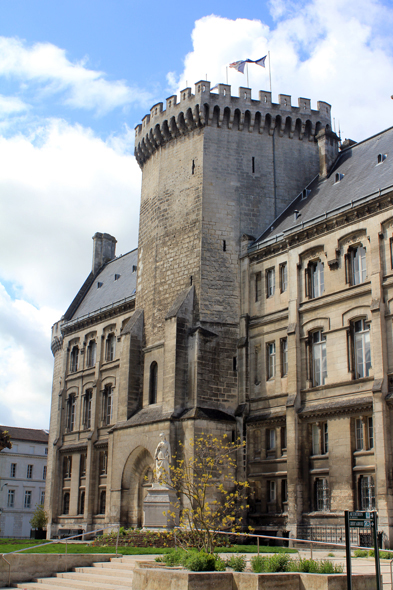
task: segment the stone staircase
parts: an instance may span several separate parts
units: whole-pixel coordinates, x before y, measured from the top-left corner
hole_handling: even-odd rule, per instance
[[[75,567],[72,571],[68,572],[57,573],[54,577],[38,578],[31,582],[23,582],[11,585],[14,587],[29,590],[128,590],[132,589],[133,572],[136,562],[135,556],[124,556],[119,558],[112,558],[109,562],[103,563],[97,562],[91,567]],[[141,556],[138,556],[139,561]]]

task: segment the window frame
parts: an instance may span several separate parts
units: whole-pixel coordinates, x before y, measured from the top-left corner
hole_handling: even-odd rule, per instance
[[[268,503],[272,503],[276,502],[276,496],[277,498],[276,489],[276,481],[274,480],[268,480],[267,484],[268,492]]]
[[[327,478],[315,478],[315,510],[319,512],[325,512],[330,511],[330,496],[329,483]]]
[[[68,432],[73,432],[75,428],[75,423],[76,401],[76,396],[74,393],[70,393],[67,399],[67,408],[66,427]]]
[[[111,362],[115,360],[116,350],[116,336],[114,332],[110,332],[107,337],[106,339],[105,346],[105,361],[107,362]]]
[[[307,266],[306,271],[306,282],[305,280],[306,287],[306,291],[305,295],[310,299],[314,299],[322,296],[325,290],[324,279],[324,264],[319,258],[316,260],[310,261]]]
[[[158,363],[154,360],[150,363],[149,372],[149,405],[157,404],[158,390]]]
[[[287,291],[288,285],[288,266],[287,262],[285,262],[279,265],[280,288],[280,292],[283,293]]]
[[[284,377],[288,375],[288,339],[287,337],[280,339],[281,361],[281,376]]]
[[[70,353],[70,362],[69,367],[70,373],[74,373],[78,371],[79,361],[79,346],[76,344],[72,346]]]
[[[359,508],[362,510],[371,510],[375,509],[375,484],[374,479],[372,475],[361,475],[358,482],[359,498]]]
[[[7,500],[7,508],[14,508],[15,506],[15,490],[13,489],[8,489]]]
[[[328,375],[327,370],[327,360],[326,337],[322,329],[312,331],[309,336],[310,356],[310,368],[312,387],[317,387],[325,385],[325,382]],[[318,335],[318,341],[316,338]]]
[[[352,346],[351,357],[354,379],[361,379],[370,376],[370,369],[372,369],[371,352],[371,337],[370,322],[365,317],[351,321],[351,342]],[[361,363],[359,363],[359,352],[361,355]],[[356,326],[359,325],[360,329],[358,331]]]
[[[10,478],[16,478],[17,464],[15,463],[11,463],[10,468]]]
[[[267,361],[266,362],[267,376],[267,380],[273,380],[276,375],[276,342],[269,342],[266,346]]]
[[[261,272],[257,272],[256,274],[255,272],[255,302],[257,302],[261,301],[262,297],[262,276]]]
[[[102,393],[102,425],[107,426],[111,424],[113,419],[113,388],[112,384],[106,384]]]
[[[25,490],[24,497],[24,508],[26,509],[30,509],[32,504],[32,491],[30,490]]]
[[[266,269],[266,298],[268,299],[274,297],[275,291],[275,267],[270,267],[272,268]]]
[[[91,368],[95,366],[96,365],[97,351],[97,343],[95,339],[91,339],[87,347],[87,351],[86,364],[87,368]]]
[[[28,464],[27,467],[26,479],[33,479],[33,471],[34,465],[32,464]]]
[[[92,401],[93,393],[92,389],[86,389],[83,398],[82,424],[85,431],[91,429],[92,406]]]

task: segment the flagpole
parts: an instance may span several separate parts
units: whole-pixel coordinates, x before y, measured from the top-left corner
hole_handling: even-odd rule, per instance
[[[270,88],[270,93],[272,93],[272,89],[271,72],[271,66],[270,55],[270,51],[268,51],[269,70],[269,74]]]

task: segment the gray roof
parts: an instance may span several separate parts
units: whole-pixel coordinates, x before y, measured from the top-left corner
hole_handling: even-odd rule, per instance
[[[257,245],[261,246],[277,240],[285,235],[321,219],[326,214],[338,213],[340,208],[344,209],[357,200],[365,198],[393,185],[393,127],[343,150],[339,155],[328,177],[324,179],[315,178],[307,188],[312,190],[304,200],[301,194],[297,196],[287,208],[256,241],[249,249],[253,250]],[[379,153],[387,156],[382,163],[378,164],[377,160]],[[340,181],[336,183],[336,174],[344,175]],[[300,214],[296,220],[294,218],[295,210],[298,210]]]
[[[137,267],[138,250],[136,249],[107,263],[97,274],[94,278],[92,277],[92,283],[75,311],[70,319],[74,320],[83,316],[96,312],[103,308],[110,306],[135,295],[137,272],[132,269]],[[116,281],[115,275],[119,275]],[[98,287],[99,283],[102,286]]]
[[[0,426],[0,431],[8,431],[11,438],[11,442],[16,440],[21,441],[25,441],[41,443],[48,443],[48,431],[40,429],[23,428],[19,427],[7,426]]]

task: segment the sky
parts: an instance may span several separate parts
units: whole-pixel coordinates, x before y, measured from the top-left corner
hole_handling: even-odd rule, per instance
[[[49,420],[53,359],[50,349],[50,326],[61,317],[91,270],[92,235],[99,230],[116,236],[118,255],[137,247],[141,173],[134,157],[134,128],[154,104],[204,78],[215,84],[228,81],[235,96],[239,87],[248,85],[245,76],[226,66],[237,59],[258,59],[270,51],[273,101],[277,102],[279,93],[292,95],[292,104],[297,106],[297,97],[310,97],[314,109],[319,99],[331,103],[335,129],[344,137],[359,141],[393,125],[393,1],[379,0],[251,0],[241,3],[230,0],[200,0],[191,3],[123,0],[0,0],[0,425],[49,429]],[[258,89],[269,90],[269,70],[250,65],[249,84],[256,99]]]

